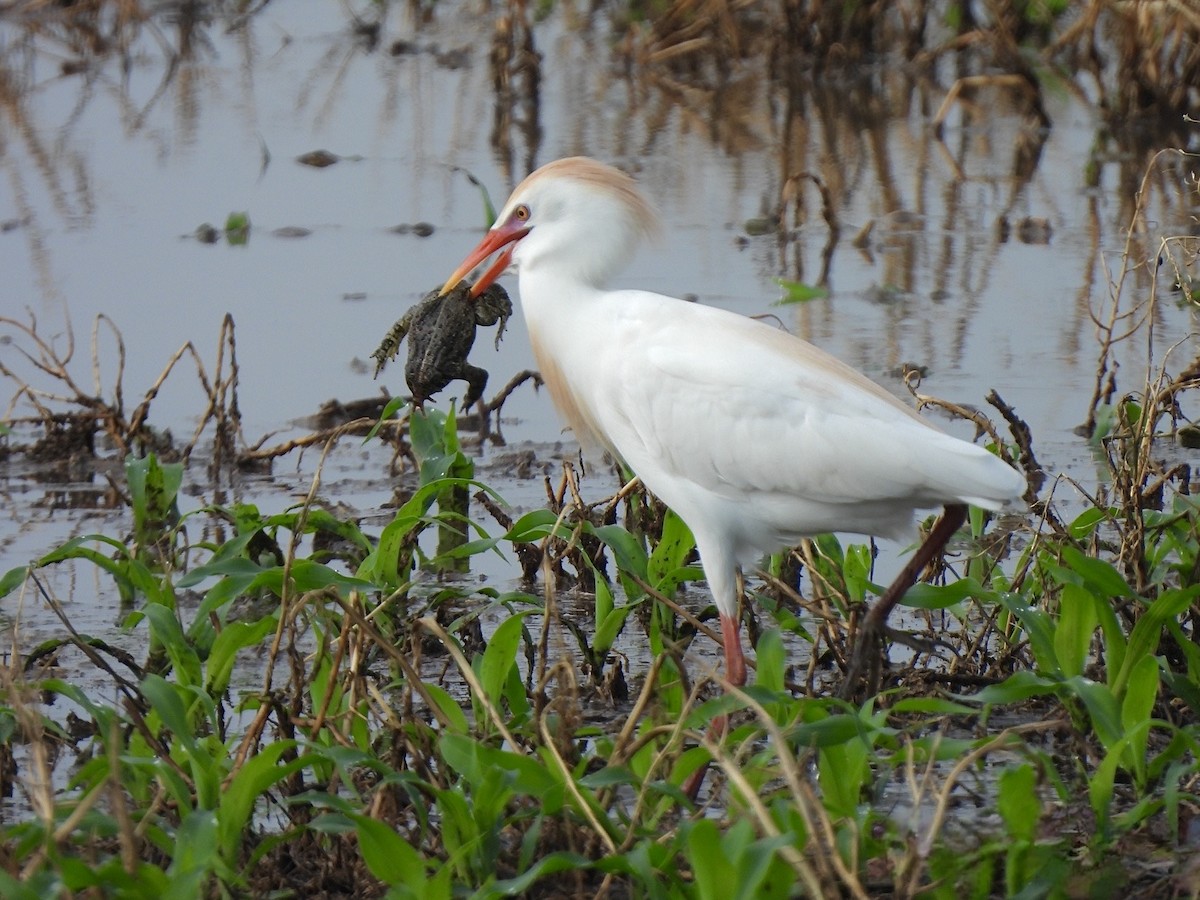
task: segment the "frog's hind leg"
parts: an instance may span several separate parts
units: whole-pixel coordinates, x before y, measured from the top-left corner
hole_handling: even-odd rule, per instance
[[[464,412],[470,409],[481,397],[488,381],[488,372],[481,368],[466,364],[463,369],[463,378],[468,382],[468,389],[463,399],[462,408]]]

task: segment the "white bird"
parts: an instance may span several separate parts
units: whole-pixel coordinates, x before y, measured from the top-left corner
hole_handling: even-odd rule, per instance
[[[747,672],[738,629],[739,566],[819,533],[846,532],[869,536],[902,537],[911,529],[916,511],[946,505],[946,514],[863,623],[846,685],[850,685],[881,637],[886,614],[963,521],[966,503],[996,510],[1021,496],[1026,482],[1020,474],[986,449],[942,433],[875,383],[826,352],[778,328],[735,313],[641,290],[606,290],[606,282],[657,227],[657,217],[629,175],[592,159],[576,156],[548,163],[529,175],[512,193],[485,238],[446,282],[445,291],[498,251],[502,253],[472,287],[477,295],[513,264],[517,270],[520,301],[536,361],[555,404],[584,447],[600,447],[621,460],[690,527],[719,613],[728,682],[742,686]]]

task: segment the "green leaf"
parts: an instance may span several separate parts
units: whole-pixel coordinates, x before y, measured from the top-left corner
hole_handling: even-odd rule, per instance
[[[531,609],[513,614],[503,622],[499,626],[488,641],[480,667],[480,682],[487,697],[494,706],[500,709],[504,686],[510,671],[515,665],[517,651],[520,645],[524,618],[531,614]]]
[[[232,246],[243,246],[248,243],[251,225],[247,212],[231,212],[227,217],[225,225],[225,231],[227,242]]]
[[[1143,657],[1155,654],[1165,626],[1189,608],[1193,600],[1200,595],[1200,584],[1184,589],[1171,589],[1163,592],[1138,619],[1129,636],[1121,668],[1112,684],[1112,690],[1118,698],[1123,696],[1125,687],[1134,667]]]
[[[1132,669],[1121,706],[1121,725],[1130,742],[1130,749],[1125,761],[1125,767],[1133,773],[1139,786],[1145,783],[1147,771],[1147,745],[1151,723],[1151,717],[1157,697],[1160,684],[1158,659],[1146,655]]]
[[[921,713],[939,716],[952,715],[975,715],[978,710],[968,705],[937,697],[912,697],[899,700],[890,707],[895,714],[906,713]]]
[[[244,763],[222,789],[218,809],[218,831],[220,848],[224,861],[232,868],[236,868],[244,834],[259,799],[267,790],[292,773],[308,765],[308,758],[300,757],[281,764],[281,757],[297,747],[297,741],[285,739],[266,745]]]
[[[794,726],[787,731],[789,742],[801,747],[819,748],[841,744],[859,737],[864,733],[864,724],[856,715],[846,714],[835,714],[813,721]]]
[[[30,572],[30,566],[19,566],[8,571],[0,580],[0,599],[5,597],[20,585],[24,583]]]
[[[973,695],[958,695],[960,699],[972,702],[994,705],[1001,705],[1019,703],[1035,696],[1042,696],[1055,693],[1059,690],[1060,682],[1026,670],[1015,673],[1004,681],[998,684],[988,686]]]
[[[437,742],[442,757],[449,766],[460,774],[469,784],[477,785],[483,782],[485,768],[480,758],[482,747],[477,741],[465,735],[446,734]]]
[[[773,691],[782,691],[784,687],[784,679],[787,662],[787,653],[778,629],[771,628],[761,634],[755,647],[757,667],[755,685]]]
[[[1123,737],[1123,731],[1121,725],[1120,708],[1113,692],[1105,685],[1080,676],[1076,676],[1065,680],[1063,684],[1084,702],[1097,735],[1106,748],[1111,748]]]
[[[1121,708],[1121,725],[1127,731],[1145,723],[1151,716],[1157,696],[1160,683],[1158,660],[1152,656],[1144,656],[1131,670]]]
[[[629,615],[645,598],[644,597],[619,607],[611,609],[597,625],[593,638],[592,646],[595,654],[607,653],[611,649],[622,629]],[[598,593],[602,583],[597,581],[597,587]]]
[[[995,592],[986,589],[977,580],[970,578],[963,578],[946,585],[934,585],[923,582],[919,582],[908,589],[899,602],[906,607],[922,609],[943,609],[957,604],[968,598],[990,599],[996,596]]]
[[[1061,674],[1055,650],[1054,631],[1055,625],[1045,610],[1030,606],[1025,597],[1015,594],[1000,594],[1000,599],[1003,605],[1016,615],[1028,638],[1039,669],[1053,675]]]
[[[775,305],[784,305],[808,302],[815,299],[825,299],[829,293],[827,287],[813,286],[780,278],[776,278],[776,283],[784,289],[784,296]]]
[[[1096,609],[1096,600],[1090,592],[1075,584],[1064,584],[1062,590],[1058,623],[1053,635],[1055,654],[1061,674],[1068,677],[1082,674],[1087,663],[1092,640],[1096,632],[1098,620]]]
[[[49,897],[57,896],[64,887],[53,871],[44,870],[19,880],[0,869],[0,895],[11,900],[44,900]]]
[[[202,683],[201,662],[193,646],[184,634],[177,617],[175,610],[157,603],[147,603],[142,611],[150,623],[151,636],[161,644],[171,662],[181,686],[197,685]]]
[[[244,576],[252,577],[262,572],[263,567],[243,555],[247,546],[258,532],[249,532],[233,538],[221,545],[206,564],[194,568],[179,578],[177,583],[180,588],[191,588],[211,577]]]
[[[142,692],[166,727],[189,755],[196,756],[199,752],[185,706],[181,698],[179,689],[158,675],[150,674],[143,679],[140,686]]]
[[[547,508],[541,508],[523,515],[515,522],[504,536],[504,539],[516,543],[527,543],[539,541],[555,532],[555,526],[559,520],[559,516]],[[573,530],[564,524],[557,531],[558,537],[569,538]]]
[[[456,733],[465,734],[470,729],[466,716],[458,702],[444,689],[434,683],[425,683],[424,689],[432,700],[442,712],[448,723],[447,727]]]
[[[1131,597],[1135,595],[1132,589],[1112,564],[1099,558],[1087,556],[1073,546],[1063,545],[1062,550],[1063,561],[1075,572],[1084,578],[1086,583],[1101,596],[1114,597]]]
[[[1074,519],[1068,526],[1071,537],[1076,540],[1083,541],[1090,537],[1101,524],[1108,519],[1111,514],[1110,509],[1099,507],[1090,507]]]
[[[425,861],[421,855],[386,823],[363,815],[353,815],[363,859],[374,876],[386,884],[406,886],[419,897],[423,896],[427,880]]]
[[[164,900],[187,900],[204,895],[203,887],[217,863],[217,821],[213,811],[197,809],[185,815],[176,833],[172,862],[167,871],[167,888],[163,896]]]
[[[238,622],[229,623],[219,632],[213,643],[206,662],[207,678],[207,690],[214,695],[220,695],[227,690],[238,650],[257,645],[268,635],[275,631],[277,624],[277,618],[268,616],[252,623]]]
[[[520,875],[513,878],[498,881],[490,888],[498,894],[504,896],[526,896],[530,888],[540,879],[560,872],[573,870],[584,871],[592,867],[592,861],[581,855],[565,851],[555,851],[540,859]]]
[[[998,782],[997,808],[1006,825],[1010,838],[1030,842],[1035,839],[1040,818],[1041,804],[1036,792],[1036,773],[1032,765],[1021,764],[1005,768],[999,775]]]
[[[835,818],[852,818],[862,799],[864,789],[870,774],[870,761],[871,749],[868,742],[857,736],[840,742],[823,744],[818,751],[818,771],[822,786],[823,800],[828,811]]]
[[[649,581],[648,568],[648,559],[644,550],[637,538],[626,529],[618,525],[600,526],[594,529],[595,535],[609,547],[619,568],[645,581]]]
[[[396,411],[408,405],[408,399],[401,396],[391,398],[382,411],[378,420],[369,431],[363,440],[363,444],[365,444],[374,438],[384,423],[392,419],[395,415]]]
[[[669,510],[663,520],[661,539],[651,554],[647,563],[647,576],[651,584],[666,594],[674,591],[676,584],[663,585],[666,580],[683,568],[695,545],[695,541],[690,530],[681,517]]]
[[[701,900],[727,900],[737,892],[736,871],[722,849],[720,832],[715,822],[705,817],[693,823],[687,834],[688,858],[694,869],[695,886]]]

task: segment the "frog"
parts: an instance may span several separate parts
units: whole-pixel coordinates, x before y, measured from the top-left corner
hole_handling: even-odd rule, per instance
[[[394,324],[372,356],[376,361],[375,378],[379,376],[388,361],[396,357],[400,342],[407,336],[409,347],[405,376],[415,406],[422,410],[425,402],[454,380],[466,380],[468,387],[461,408],[468,409],[481,397],[488,379],[488,371],[468,363],[467,359],[474,342],[477,327],[499,324],[495,340],[497,350],[513,308],[508,293],[500,286],[494,283],[472,299],[470,283],[463,281],[448,291],[431,290]]]

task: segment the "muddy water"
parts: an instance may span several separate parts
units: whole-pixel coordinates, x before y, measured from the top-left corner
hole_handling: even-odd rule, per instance
[[[127,405],[136,405],[183,343],[193,341],[209,375],[216,369],[219,325],[228,312],[236,322],[241,411],[247,438],[297,436],[322,401],[377,395],[367,357],[394,319],[457,264],[485,227],[482,199],[461,169],[475,174],[497,204],[530,168],[559,156],[586,152],[634,171],[667,223],[662,240],[635,259],[620,282],[778,320],[901,393],[900,365],[925,366],[924,392],[978,406],[992,387],[1031,425],[1039,458],[1051,475],[1069,474],[1091,490],[1099,478],[1090,448],[1073,430],[1088,415],[1097,361],[1094,316],[1104,317],[1120,274],[1135,197],[1156,145],[1127,147],[1107,134],[1086,90],[1051,83],[1043,99],[1051,125],[1040,127],[1019,92],[987,83],[947,107],[940,140],[931,125],[955,78],[948,70],[911,78],[898,66],[816,78],[804,69],[750,56],[721,76],[710,61],[634,48],[623,55],[609,22],[560,4],[532,28],[532,58],[520,28],[456,3],[435,3],[430,21],[387,5],[377,29],[355,28],[343,5],[281,2],[246,17],[191,21],[163,13],[141,27],[113,25],[106,50],[88,49],[70,25],[0,15],[0,223],[0,315],[38,322],[39,333],[64,347],[69,323],[76,342],[70,371],[84,390],[114,396],[120,357],[111,331],[100,329],[93,382],[92,325],[101,313],[118,328],[126,348],[119,382]],[[0,463],[0,571],[20,564],[75,534],[127,528],[105,476],[121,477],[111,454],[98,471],[45,484],[19,459]],[[505,407],[504,446],[481,450],[479,472],[518,508],[541,504],[540,468],[571,452],[545,395],[523,387]],[[1118,391],[1136,390],[1167,346],[1191,339],[1193,312],[1144,268],[1125,278],[1122,310],[1154,296],[1155,345],[1140,338],[1121,345]],[[385,453],[353,443],[338,450],[324,475],[322,496],[382,524],[390,492]],[[318,454],[311,451],[277,461],[272,474],[213,487],[197,472],[186,505],[238,498],[279,510],[307,493]],[[1161,238],[1189,227],[1185,173],[1165,158],[1153,166],[1142,197],[1150,227],[1131,244],[1131,264],[1157,257]],[[54,586],[82,630],[106,630],[121,617],[106,583],[91,571],[56,573]],[[189,436],[203,408],[194,365],[185,359],[167,378],[150,414],[152,425]],[[498,386],[531,363],[522,327],[511,327],[498,352],[483,338],[472,355]],[[35,597],[8,599],[2,612],[33,641],[58,627]],[[197,240],[196,227],[245,211],[253,225],[245,246]],[[62,390],[21,358],[22,337],[6,326],[2,360],[36,388]],[[827,298],[781,307],[780,279],[827,285]],[[500,454],[532,448],[540,465],[518,479]],[[296,157],[321,148],[340,158],[325,168],[301,165]],[[517,569],[488,559],[488,579],[512,579]],[[598,498],[612,490],[609,478],[598,474],[584,487]],[[763,233],[759,220],[779,212],[786,228]],[[398,365],[383,383],[401,393]],[[12,415],[30,415],[30,403],[18,398]],[[833,213],[822,215],[822,186]]]

